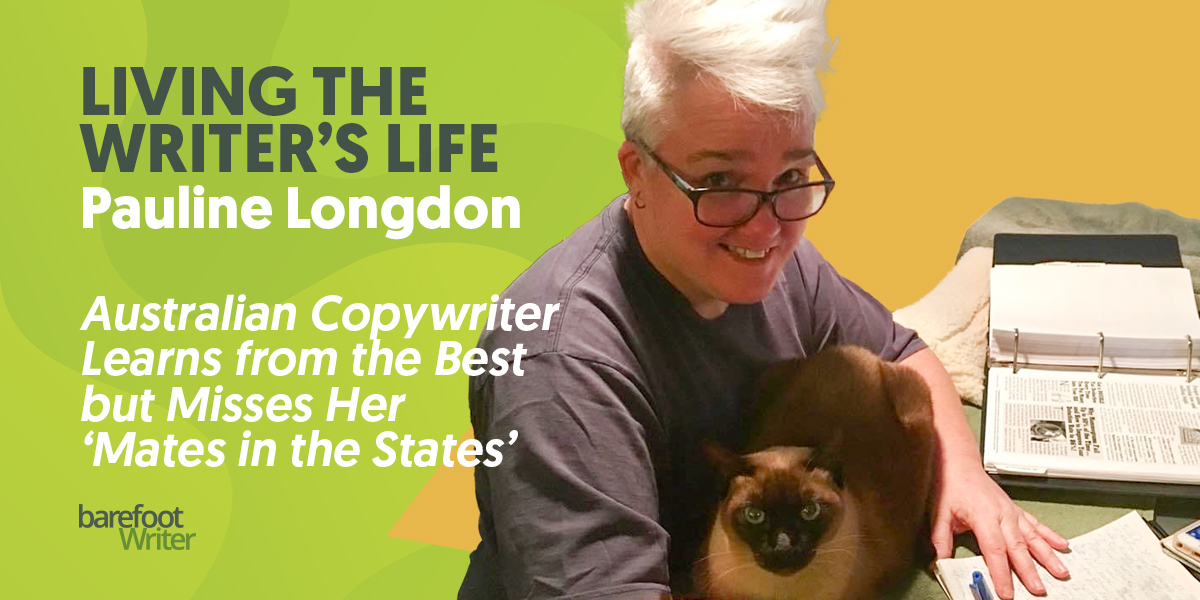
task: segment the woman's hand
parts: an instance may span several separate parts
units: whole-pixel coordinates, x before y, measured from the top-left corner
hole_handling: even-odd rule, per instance
[[[940,461],[935,490],[932,541],[938,558],[952,557],[955,535],[969,530],[973,531],[987,566],[997,595],[1006,600],[1015,597],[1011,571],[1015,573],[1028,591],[1039,596],[1047,593],[1035,566],[1035,560],[1058,579],[1068,579],[1069,573],[1053,550],[1066,550],[1067,540],[1041,523],[1029,513],[1017,506],[982,469],[979,464],[949,459]]]

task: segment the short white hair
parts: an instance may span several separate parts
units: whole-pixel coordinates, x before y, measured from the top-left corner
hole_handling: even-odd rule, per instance
[[[627,138],[654,144],[659,131],[653,125],[661,121],[671,93],[690,78],[707,77],[728,91],[736,101],[815,120],[824,107],[824,98],[816,73],[828,67],[829,51],[824,16],[825,0],[643,0],[628,10],[626,22],[631,43],[625,73],[622,127]]]

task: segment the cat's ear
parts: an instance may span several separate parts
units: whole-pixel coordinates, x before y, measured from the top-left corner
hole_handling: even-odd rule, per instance
[[[932,416],[931,395],[928,387],[922,378],[915,370],[897,363],[884,363],[882,373],[886,390],[898,420],[907,428],[922,427],[932,427]]]
[[[754,471],[753,467],[745,457],[732,452],[716,442],[705,440],[702,444],[702,450],[709,463],[726,482],[740,475],[752,475]]]
[[[840,458],[843,454],[839,448],[844,438],[844,432],[838,431],[834,436],[833,441],[813,449],[809,461],[810,467],[819,468],[828,472],[836,486],[840,488],[844,487],[845,481],[845,471],[843,462]]]

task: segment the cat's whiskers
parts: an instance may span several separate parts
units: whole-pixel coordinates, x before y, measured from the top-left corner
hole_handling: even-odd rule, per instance
[[[813,564],[824,564],[828,566],[838,567],[848,572],[862,565],[863,556],[848,549],[834,550],[832,549],[828,551],[818,551],[813,560]]]
[[[827,547],[825,548],[819,548],[815,551],[813,559],[814,562],[824,559],[828,559],[832,560],[839,556],[849,556],[853,557],[858,555],[851,548],[831,548]]]
[[[859,533],[861,534],[844,534],[838,536],[826,543],[823,547],[836,548],[853,546],[856,542],[872,542],[879,541],[881,538],[867,534]]]
[[[854,556],[856,556],[862,552],[856,552],[858,548],[850,546],[844,546],[830,545],[817,548],[816,551],[816,556],[819,557],[823,555],[844,554]]]
[[[729,569],[714,577],[710,583],[714,584],[718,582],[725,577],[737,571],[758,566],[755,562],[748,562],[748,563],[737,565]]]
[[[814,555],[814,559],[834,555],[841,555],[843,554],[853,556],[854,554],[851,549],[845,548],[831,548],[829,549],[818,549]]]
[[[836,573],[829,573],[829,574],[844,575],[851,573],[860,565],[860,557],[851,555],[850,560],[840,560],[834,557],[817,555],[810,564],[810,568],[827,569]]]
[[[715,558],[732,555],[739,553],[739,550],[735,549],[725,550],[727,551],[712,552],[694,561],[693,565],[698,565],[704,562]]]
[[[834,541],[845,539],[860,539],[862,538],[871,539],[874,537],[869,534],[865,533],[839,533],[836,537]]]

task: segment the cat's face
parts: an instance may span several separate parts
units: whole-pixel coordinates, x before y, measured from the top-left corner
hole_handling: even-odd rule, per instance
[[[813,449],[798,447],[776,447],[742,457],[719,449],[725,456],[716,460],[728,479],[728,493],[719,508],[719,523],[729,539],[731,550],[750,553],[761,568],[781,576],[787,576],[807,566],[817,554],[820,545],[836,532],[844,507],[844,494],[837,468],[827,463]]]

